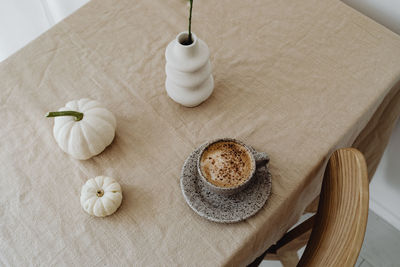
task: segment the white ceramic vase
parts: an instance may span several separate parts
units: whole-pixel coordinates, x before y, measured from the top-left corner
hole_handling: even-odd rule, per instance
[[[197,106],[207,99],[212,94],[214,87],[214,82],[212,74],[211,64],[209,59],[210,53],[207,45],[195,35],[192,33],[193,42],[189,45],[185,45],[183,44],[188,37],[188,32],[181,32],[176,38],[176,39],[170,42],[166,49],[165,55],[166,59],[166,90],[170,98],[182,105],[189,107]]]

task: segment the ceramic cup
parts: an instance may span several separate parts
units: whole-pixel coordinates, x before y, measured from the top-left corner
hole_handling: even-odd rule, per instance
[[[238,140],[230,138],[220,138],[222,139],[217,139],[209,142],[205,144],[203,148],[200,150],[199,157],[197,160],[197,170],[200,178],[203,182],[206,187],[211,191],[223,195],[231,195],[239,192],[246,188],[249,185],[256,175],[256,169],[265,166],[269,161],[268,155],[264,152],[257,152],[252,149],[242,142]],[[215,185],[208,181],[206,177],[203,174],[201,170],[201,159],[205,151],[212,145],[219,142],[232,142],[237,144],[245,149],[249,153],[251,162],[251,169],[250,174],[244,182],[238,185],[230,187],[223,187]]]

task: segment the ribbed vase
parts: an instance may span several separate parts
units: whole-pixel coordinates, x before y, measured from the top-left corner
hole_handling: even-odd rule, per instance
[[[193,42],[189,45],[182,44],[188,39],[188,32],[182,32],[167,46],[165,54],[166,60],[166,90],[170,98],[182,105],[189,107],[197,106],[207,99],[212,94],[214,87],[214,82],[212,74],[211,64],[209,59],[210,53],[207,45],[195,35],[192,32],[192,38]]]

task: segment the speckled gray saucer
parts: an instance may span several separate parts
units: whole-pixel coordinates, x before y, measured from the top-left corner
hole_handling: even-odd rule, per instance
[[[244,220],[254,215],[262,208],[269,196],[271,191],[271,175],[266,167],[259,168],[256,172],[256,177],[248,187],[236,194],[228,196],[223,196],[209,191],[204,185],[202,180],[198,177],[197,166],[197,160],[200,151],[204,144],[193,152],[186,160],[183,166],[180,179],[181,189],[184,197],[189,206],[199,215],[211,221],[223,223],[232,223]]]

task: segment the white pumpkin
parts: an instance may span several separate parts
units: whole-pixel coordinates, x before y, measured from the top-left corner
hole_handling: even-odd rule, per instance
[[[65,107],[61,108],[58,112],[49,112],[46,117],[55,117],[55,121],[53,131],[54,136],[58,144],[63,151],[69,154],[74,158],[82,160],[88,159],[100,153],[109,145],[110,145],[115,136],[116,120],[113,114],[97,101],[85,98],[78,100],[74,100],[67,103]]]
[[[121,188],[118,182],[114,179],[110,177],[103,176],[99,176],[88,180],[83,186],[81,192],[80,200],[82,208],[89,214],[94,216],[101,217],[107,216],[113,214],[118,208],[121,204],[122,200],[122,195]]]

